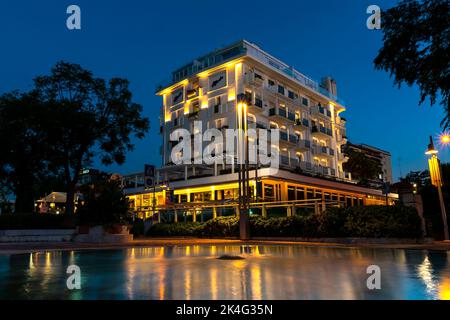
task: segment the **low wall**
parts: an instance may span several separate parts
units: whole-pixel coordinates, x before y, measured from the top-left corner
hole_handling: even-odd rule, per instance
[[[115,234],[111,234],[105,231],[102,226],[89,227],[89,232],[86,234],[78,234],[73,238],[74,242],[85,243],[125,243],[129,242],[133,240],[133,235],[129,234],[128,228],[122,225],[122,229],[121,233]]]
[[[0,230],[0,242],[67,242],[72,240],[76,232],[76,229],[36,229],[34,230],[28,229],[26,230]]]

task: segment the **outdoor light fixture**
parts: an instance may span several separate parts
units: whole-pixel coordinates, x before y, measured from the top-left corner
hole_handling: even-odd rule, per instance
[[[427,150],[424,154],[431,155],[431,157],[428,161],[429,165],[430,174],[432,185],[436,186],[438,190],[439,198],[444,229],[444,239],[449,241],[449,235],[447,223],[447,219],[445,206],[443,198],[442,189],[443,184],[442,182],[439,159],[438,160],[437,156],[438,151],[434,148],[434,144],[431,135],[430,137],[430,143]]]
[[[443,145],[450,145],[450,132],[445,131],[445,132],[442,133],[439,138],[440,138],[440,143]]]
[[[238,132],[238,148],[237,146],[239,167],[238,174],[238,202],[240,233],[240,240],[247,240],[250,238],[249,231],[249,185],[250,181],[249,174],[249,155],[247,119],[247,110],[249,102],[248,96],[243,93],[237,95],[237,102],[236,117]]]

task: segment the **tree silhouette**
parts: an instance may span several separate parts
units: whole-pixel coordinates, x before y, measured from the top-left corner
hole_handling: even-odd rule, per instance
[[[450,5],[448,0],[402,0],[397,6],[382,12],[383,45],[374,61],[376,69],[389,72],[395,83],[399,88],[403,83],[410,86],[415,85],[419,86],[421,98],[419,104],[423,103],[428,96],[432,106],[438,99],[444,108],[445,114],[441,124],[445,129],[450,127],[449,87],[450,83],[449,73],[450,53]]]
[[[349,160],[343,164],[343,170],[351,173],[353,178],[359,181],[359,184],[364,185],[368,185],[369,180],[377,179],[378,175],[382,173],[381,163],[373,158],[369,157],[363,152],[356,151],[348,148],[346,148],[345,153]]]
[[[84,69],[79,65],[65,62],[58,62],[52,69],[50,75],[40,76],[35,79],[35,91],[42,102],[53,107],[50,117],[52,125],[48,128],[51,139],[52,155],[52,164],[61,166],[67,192],[66,212],[70,214],[73,210],[76,185],[79,179],[80,170],[97,156],[106,165],[114,163],[122,164],[125,160],[126,153],[134,148],[131,137],[143,138],[149,127],[149,120],[141,115],[142,106],[132,101],[132,94],[129,89],[129,81],[119,78],[114,78],[108,81],[93,76],[92,72]]]

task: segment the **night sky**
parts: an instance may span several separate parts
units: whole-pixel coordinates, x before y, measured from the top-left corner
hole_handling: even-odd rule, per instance
[[[197,57],[241,39],[246,39],[315,80],[329,74],[337,80],[338,94],[346,103],[347,110],[343,115],[347,120],[347,135],[353,143],[366,143],[391,152],[395,179],[412,170],[424,169],[427,165],[425,151],[430,133],[437,138],[444,109],[438,105],[430,107],[428,102],[418,107],[419,96],[417,88],[395,88],[387,73],[374,70],[373,61],[381,44],[382,32],[366,29],[366,8],[373,3],[385,8],[393,6],[396,1],[365,0],[263,1],[220,1],[202,0],[166,1],[110,0],[99,1],[1,0],[0,8],[0,94],[14,89],[26,90],[31,88],[33,76],[47,73],[57,61],[62,60],[80,64],[98,76],[107,78],[118,76],[130,79],[135,101],[143,105],[145,115],[151,119],[151,129],[145,139],[136,142],[135,150],[129,153],[124,166],[111,166],[103,169],[111,172],[130,173],[142,171],[144,163],[160,164],[159,109],[163,101],[154,95],[156,84],[170,76],[171,71]],[[71,4],[80,5],[82,14],[82,30],[69,31],[66,27],[66,8]],[[450,161],[450,150],[439,150],[442,161]]]

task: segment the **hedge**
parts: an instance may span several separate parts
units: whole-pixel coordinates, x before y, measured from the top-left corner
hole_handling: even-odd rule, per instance
[[[281,217],[263,218],[259,216],[250,216],[250,228],[251,236],[258,237],[303,237],[307,238],[330,237],[405,238],[421,238],[421,230],[420,219],[415,208],[400,206],[363,206],[365,207],[330,208],[320,215],[306,213],[290,217]],[[186,223],[156,224],[149,229],[147,236],[187,236],[210,237],[237,237],[239,233],[239,221],[237,217],[219,217],[204,223]]]

